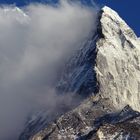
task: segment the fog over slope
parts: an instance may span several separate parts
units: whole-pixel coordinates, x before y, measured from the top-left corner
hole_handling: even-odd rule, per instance
[[[32,4],[25,7],[24,6],[22,10],[15,7],[7,6],[1,6],[0,11],[0,139],[5,140],[10,139],[16,139],[18,135],[21,131],[29,113],[34,109],[42,107],[48,108],[52,111],[54,111],[54,107],[65,100],[71,100],[70,94],[62,97],[56,94],[54,84],[57,77],[57,73],[60,69],[60,68],[68,58],[78,45],[83,42],[96,27],[96,19],[97,9],[93,8],[89,8],[79,4],[73,3],[68,3],[61,0],[60,4],[54,7],[53,6],[38,4]]]

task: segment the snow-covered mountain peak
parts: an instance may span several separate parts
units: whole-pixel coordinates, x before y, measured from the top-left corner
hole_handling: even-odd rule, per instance
[[[100,20],[100,26],[102,37],[97,42],[97,56],[96,60],[97,64],[96,69],[98,80],[100,84],[100,89],[101,95],[102,95],[107,98],[110,98],[110,100],[118,109],[128,104],[134,109],[140,111],[140,102],[139,104],[140,97],[139,95],[140,91],[139,86],[140,88],[140,44],[137,37],[136,36],[132,29],[121,19],[117,13],[108,7],[103,7],[102,12]]]
[[[10,14],[14,14],[19,15],[24,17],[28,17],[27,13],[26,15],[25,12],[23,10],[17,7],[4,7],[0,10],[3,10],[4,13],[8,15]]]
[[[62,76],[60,79],[60,89],[67,91],[74,91],[75,95],[77,93],[84,95],[84,94],[89,95],[87,99],[80,104],[77,108],[63,115],[54,122],[44,128],[43,128],[47,121],[43,120],[39,121],[40,118],[45,118],[42,113],[42,117],[39,115],[38,119],[33,120],[32,124],[28,123],[25,129],[20,138],[20,140],[28,140],[26,139],[35,140],[59,140],[85,140],[89,139],[94,140],[100,139],[98,140],[111,139],[109,140],[121,139],[139,139],[140,137],[140,94],[140,42],[134,32],[116,12],[110,8],[105,6],[101,10],[99,14],[99,18],[97,32],[92,37],[90,36],[87,42],[82,45],[77,54],[76,52],[72,58],[66,66]],[[40,131],[37,133],[35,132]]]
[[[0,9],[0,16],[1,14],[5,16],[6,19],[10,19],[17,22],[22,24],[23,23],[27,23],[29,20],[30,19],[28,15],[21,9],[17,7],[11,7],[13,6],[9,7],[4,7]]]
[[[24,11],[17,7],[6,7],[8,8],[4,8],[4,12],[6,13],[11,12],[15,12],[21,14],[26,17],[27,15],[23,12]]]
[[[133,40],[131,39],[135,39],[137,38],[134,32],[126,23],[118,14],[117,12],[106,6],[102,8],[102,15],[101,19],[102,29],[103,29],[104,33],[108,33],[108,37],[110,37],[114,36],[115,32],[111,31],[113,30],[117,32],[115,33],[123,32],[123,33],[127,38]],[[105,28],[106,30],[105,32],[104,30]],[[106,32],[107,31],[109,32]]]

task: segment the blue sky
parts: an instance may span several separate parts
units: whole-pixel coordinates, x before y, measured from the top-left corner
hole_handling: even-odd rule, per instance
[[[139,37],[140,35],[140,0],[95,0],[96,3],[101,7],[105,5],[106,5],[117,11],[119,14],[127,23],[135,32]],[[45,1],[50,2],[51,1],[55,2],[59,0],[0,0],[0,3],[3,4],[14,4],[18,6],[22,6],[29,3],[30,2],[43,2]],[[90,3],[90,0],[80,0],[83,1],[87,1],[85,2]]]

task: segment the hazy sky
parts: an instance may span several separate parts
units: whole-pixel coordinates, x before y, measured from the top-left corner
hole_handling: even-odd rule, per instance
[[[22,130],[27,119],[27,117],[34,109],[37,110],[44,107],[46,111],[54,117],[57,113],[61,112],[61,104],[66,107],[66,106],[73,107],[71,106],[79,100],[79,99],[73,102],[72,98],[72,94],[58,95],[55,89],[55,84],[57,81],[57,73],[61,68],[74,50],[77,49],[76,46],[80,46],[81,43],[88,38],[92,31],[96,30],[96,16],[97,10],[82,6],[79,4],[71,4],[62,2],[59,6],[55,7],[47,5],[40,4],[34,5],[32,4],[24,7],[24,12],[21,10],[13,7],[7,6],[0,8],[0,78],[0,140],[16,140],[18,135]]]
[[[133,29],[139,37],[140,35],[140,21],[139,17],[140,13],[140,0],[93,0],[102,7],[102,6],[106,5],[112,8],[117,11],[120,15]],[[0,0],[0,3],[15,4],[19,6],[22,6],[29,3],[30,2],[45,2],[49,3],[52,2],[56,2],[59,0]],[[90,4],[92,0],[80,0],[83,1],[86,3],[89,3]]]

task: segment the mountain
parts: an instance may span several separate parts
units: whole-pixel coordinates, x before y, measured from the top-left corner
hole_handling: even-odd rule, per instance
[[[57,89],[61,91],[61,92],[66,91],[77,93],[86,99],[80,103],[80,104],[66,113],[57,115],[53,118],[55,119],[50,122],[47,121],[47,115],[44,113],[38,113],[33,117],[28,120],[24,130],[19,139],[20,140],[92,140],[139,140],[140,138],[140,68],[140,42],[139,40],[131,28],[121,19],[117,13],[108,7],[105,6],[100,10],[98,18],[98,27],[96,33],[89,37],[88,39],[74,55],[65,68],[61,75]]]

